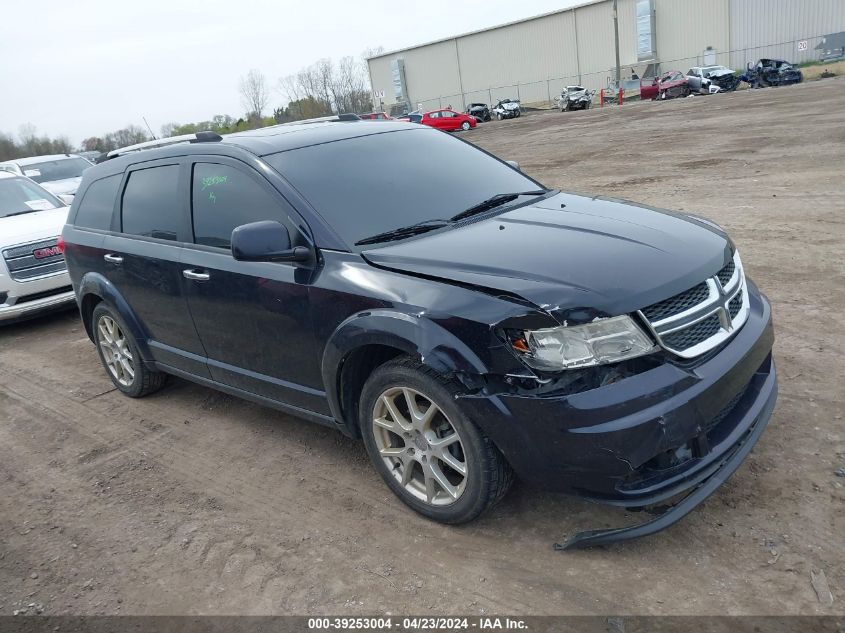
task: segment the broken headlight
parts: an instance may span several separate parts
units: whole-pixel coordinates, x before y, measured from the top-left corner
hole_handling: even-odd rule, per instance
[[[530,367],[541,370],[554,371],[614,363],[649,353],[655,349],[654,343],[629,316],[624,315],[595,321],[581,325],[522,331],[510,340],[513,348]]]

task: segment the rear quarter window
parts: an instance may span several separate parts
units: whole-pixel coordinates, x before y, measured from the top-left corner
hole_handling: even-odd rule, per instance
[[[178,240],[183,210],[179,194],[179,165],[167,165],[131,171],[122,199],[122,233],[174,241]]]
[[[114,205],[122,175],[118,174],[94,181],[86,190],[80,204],[73,224],[78,227],[103,230],[109,230],[111,226]]]

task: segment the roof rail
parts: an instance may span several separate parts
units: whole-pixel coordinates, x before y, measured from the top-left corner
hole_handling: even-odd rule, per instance
[[[218,142],[222,140],[222,136],[212,131],[202,131],[195,133],[176,136],[160,139],[156,139],[120,148],[108,152],[106,159],[110,159],[127,154],[148,149],[153,149],[185,142],[195,143],[196,142]]]
[[[349,122],[362,120],[356,113],[343,113],[338,115],[329,115],[329,116],[293,121],[281,124],[279,125],[289,126],[327,122]]]

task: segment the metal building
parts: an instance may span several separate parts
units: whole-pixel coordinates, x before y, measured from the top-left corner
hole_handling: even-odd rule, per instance
[[[524,103],[549,102],[565,85],[582,85],[592,89],[605,88],[615,76],[613,0],[594,0],[581,5],[474,32],[382,54],[368,60],[372,88],[378,96],[382,91],[384,108],[405,102],[411,108],[431,109],[450,105],[459,110],[472,101],[494,102],[502,98],[520,99]],[[675,69],[685,72],[692,66],[719,63],[738,69],[759,58],[774,57],[800,63],[818,58],[817,46],[825,35],[845,30],[845,0],[618,0],[619,53],[623,79],[635,72],[638,76]]]

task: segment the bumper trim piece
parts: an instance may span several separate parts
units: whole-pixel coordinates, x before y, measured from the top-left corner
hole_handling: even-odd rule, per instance
[[[774,409],[778,394],[775,367],[767,378],[763,391],[768,393],[767,400],[757,416],[752,428],[747,436],[738,442],[737,447],[726,455],[720,467],[708,478],[700,482],[690,493],[677,503],[667,507],[656,519],[628,527],[585,531],[577,533],[562,544],[554,543],[554,550],[580,549],[648,536],[667,528],[680,520],[708,498],[735,472],[754,447],[766,427]]]
[[[61,293],[49,295],[38,299],[8,306],[0,307],[0,323],[9,323],[55,309],[59,309],[73,305],[76,299],[73,289]]]

